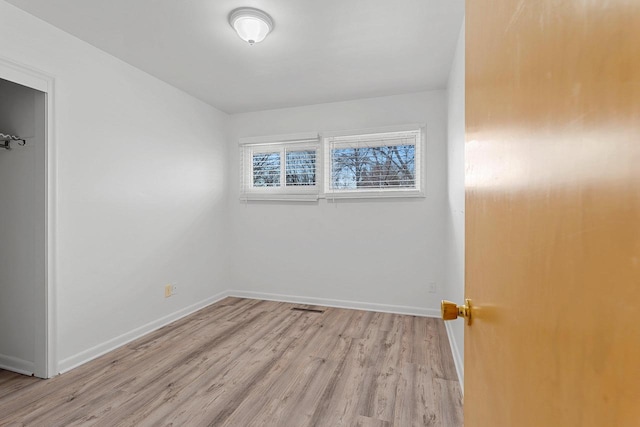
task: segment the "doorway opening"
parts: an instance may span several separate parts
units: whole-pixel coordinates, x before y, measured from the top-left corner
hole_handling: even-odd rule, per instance
[[[53,80],[0,59],[0,295],[0,369],[48,379],[57,373],[54,348],[53,259],[53,200],[51,140],[51,92]]]

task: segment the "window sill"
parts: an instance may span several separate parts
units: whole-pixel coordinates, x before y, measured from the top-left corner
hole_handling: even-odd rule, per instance
[[[245,193],[240,195],[240,201],[280,201],[303,202],[313,202],[318,201],[319,197],[319,193],[289,193],[291,194],[283,193],[276,194],[252,193]]]

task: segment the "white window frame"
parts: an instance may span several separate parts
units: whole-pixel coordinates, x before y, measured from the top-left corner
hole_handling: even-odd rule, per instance
[[[324,181],[324,197],[329,200],[355,198],[425,197],[426,148],[426,125],[405,125],[392,127],[325,133],[323,135]],[[400,133],[417,133],[415,148],[415,188],[390,187],[383,189],[332,189],[332,162],[331,149],[343,143],[352,144],[359,139],[365,141],[369,140],[368,145],[374,140],[380,138],[384,141],[384,134],[388,134],[388,139],[397,140]]]
[[[240,143],[240,166],[241,180],[240,199],[244,201],[257,200],[269,200],[318,201],[322,182],[322,153],[319,136],[316,132],[312,133],[263,137],[241,138]],[[315,185],[303,186],[286,186],[286,151],[301,151],[303,150],[315,150],[316,154],[315,167]],[[280,153],[280,185],[272,187],[254,187],[253,182],[253,153]]]

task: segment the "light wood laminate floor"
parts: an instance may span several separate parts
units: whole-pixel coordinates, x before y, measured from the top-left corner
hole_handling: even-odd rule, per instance
[[[462,425],[462,399],[444,326],[440,319],[323,307],[324,313],[291,310],[301,305],[248,299],[228,298],[126,345],[74,370],[49,380],[41,380],[0,370],[0,425],[69,426],[75,425],[196,426],[371,426],[384,427],[432,426],[457,427]]]

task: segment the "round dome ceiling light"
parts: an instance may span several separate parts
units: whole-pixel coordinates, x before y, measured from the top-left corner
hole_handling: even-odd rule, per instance
[[[272,18],[266,13],[258,9],[246,7],[233,10],[229,16],[229,22],[240,37],[251,45],[261,42],[273,30],[274,26]]]

